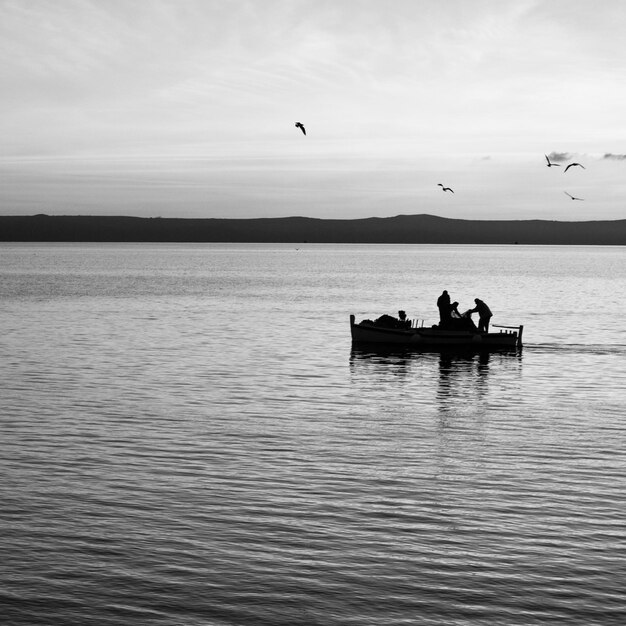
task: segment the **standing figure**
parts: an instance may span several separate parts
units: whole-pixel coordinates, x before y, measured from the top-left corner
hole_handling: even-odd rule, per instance
[[[440,320],[440,324],[446,324],[451,318],[451,302],[450,297],[447,291],[448,290],[444,290],[437,300],[437,306],[439,310]]]
[[[470,311],[470,313],[477,312],[479,313],[479,319],[478,330],[481,331],[488,332],[490,320],[492,316],[492,312],[488,306],[485,302],[475,297],[474,301],[476,305],[475,308]]]

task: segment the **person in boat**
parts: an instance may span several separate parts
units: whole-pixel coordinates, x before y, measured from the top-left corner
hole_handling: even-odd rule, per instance
[[[492,312],[486,303],[480,299],[476,298],[474,300],[476,307],[468,312],[471,313],[478,312],[479,316],[479,320],[478,329],[480,331],[488,332],[490,320],[492,316]]]
[[[405,329],[410,328],[411,324],[410,320],[408,320],[405,311],[401,310],[398,313],[398,318],[385,314],[376,319],[372,325],[386,328],[390,328]]]
[[[411,324],[410,320],[407,319],[406,312],[403,310],[399,310],[398,313],[399,320],[399,324],[400,328],[410,328]]]
[[[476,331],[476,326],[472,320],[469,311],[462,314],[458,311],[458,302],[451,303],[451,328],[462,330]]]
[[[451,318],[451,302],[450,297],[447,291],[448,290],[444,290],[437,300],[437,306],[439,310],[440,320],[440,326],[444,326],[448,323]]]

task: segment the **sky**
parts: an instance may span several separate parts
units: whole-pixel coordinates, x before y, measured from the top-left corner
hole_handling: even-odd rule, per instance
[[[345,219],[427,213],[451,218],[488,219],[612,220],[626,218],[626,4],[620,0],[177,0],[0,0],[0,215],[61,214],[236,218],[298,216]],[[547,154],[561,167],[546,167]],[[294,124],[304,123],[306,137]],[[444,193],[438,182],[455,190]],[[584,166],[564,169],[572,161]]]

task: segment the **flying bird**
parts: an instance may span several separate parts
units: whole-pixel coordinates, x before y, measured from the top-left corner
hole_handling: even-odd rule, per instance
[[[579,163],[574,163],[576,162],[568,164],[564,171],[564,173],[571,167],[576,166],[583,167],[581,168],[586,169],[584,166]]]
[[[304,126],[302,123],[298,122],[296,122],[295,125],[296,128],[300,128],[304,135],[306,135],[306,131]]]
[[[452,188],[446,187],[443,184],[439,183],[438,186],[441,186],[443,191],[445,192],[449,191],[453,193],[455,192],[451,189]]]
[[[573,196],[566,191],[564,191],[565,194],[573,200],[577,200],[582,201],[583,199]]]
[[[560,164],[556,163],[552,163],[549,158],[548,155],[544,155],[547,161],[547,167],[560,166]]]

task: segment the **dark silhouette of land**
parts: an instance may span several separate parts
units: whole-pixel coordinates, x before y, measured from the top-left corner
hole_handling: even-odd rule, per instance
[[[247,219],[209,219],[147,218],[112,216],[50,216],[41,214],[33,216],[0,216],[0,241],[41,242],[182,242],[363,243],[470,244],[495,244],[626,245],[626,220],[572,222],[540,220],[472,220],[450,219],[425,214],[363,219],[321,219],[301,217]]]

